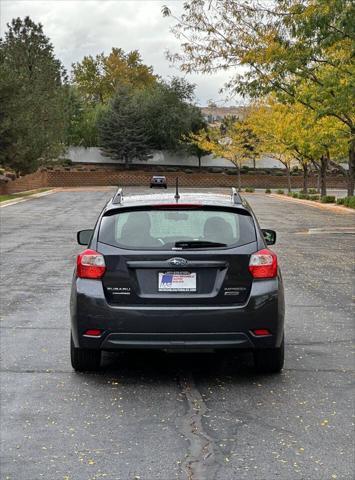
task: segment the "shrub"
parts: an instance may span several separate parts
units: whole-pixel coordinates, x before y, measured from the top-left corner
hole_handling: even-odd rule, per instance
[[[293,192],[289,192],[288,191],[287,196],[292,197],[293,196]]]
[[[345,199],[346,198],[338,198],[336,202],[338,205],[344,205]]]
[[[344,200],[344,206],[355,209],[355,196],[348,196],[350,197],[346,197],[342,200]]]
[[[297,192],[293,192],[292,195],[293,198],[299,198],[299,194]]]
[[[241,167],[241,171],[243,171],[248,172],[250,169],[251,168],[246,165],[245,165]]]
[[[298,196],[299,199],[304,199],[309,200],[310,198],[311,197],[307,194],[303,193],[299,193]]]
[[[228,175],[236,175],[237,173],[237,169],[229,169],[224,172]]]
[[[281,172],[275,172],[274,175],[277,176],[283,176],[285,175]]]
[[[251,187],[248,188],[247,189],[246,187],[245,192],[250,193],[256,192],[255,191],[255,189]]]
[[[321,198],[321,202],[324,203],[335,203],[335,196],[332,196],[328,195],[326,196],[322,196]]]
[[[275,192],[278,194],[284,194],[284,190],[280,189],[279,189]]]
[[[318,201],[320,199],[320,195],[316,194],[314,195],[309,195],[309,200],[316,201]]]
[[[249,170],[248,172],[244,171],[241,171],[241,173],[245,173],[245,174],[247,173],[249,175],[262,175],[266,174],[266,172],[262,170],[260,171],[256,169],[257,170]]]
[[[313,188],[311,188],[308,190],[309,194],[317,194],[317,190]]]
[[[183,169],[184,173],[189,174],[191,174],[195,172],[191,169],[184,169],[184,171]]]
[[[271,192],[271,190],[270,189],[266,189],[265,192],[266,194],[270,194]]]

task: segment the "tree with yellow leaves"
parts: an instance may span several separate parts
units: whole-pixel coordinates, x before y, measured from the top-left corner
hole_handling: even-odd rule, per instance
[[[258,138],[250,127],[242,121],[234,119],[227,119],[224,123],[219,126],[212,126],[206,130],[201,130],[196,134],[190,136],[191,140],[202,150],[212,152],[215,157],[222,157],[231,161],[237,167],[238,181],[238,189],[241,190],[241,168],[244,162],[252,158],[256,158],[260,152],[258,150],[259,142]]]
[[[278,159],[286,168],[288,180],[288,190],[291,191],[291,182],[290,169],[292,160],[297,160],[301,165],[304,175],[303,190],[307,193],[309,169],[311,165],[319,172],[321,194],[326,196],[326,171],[330,160],[334,164],[346,156],[348,147],[346,127],[334,117],[318,117],[300,103],[290,104],[279,103],[271,96],[266,102],[255,104],[250,111],[247,122],[260,138],[263,151]]]

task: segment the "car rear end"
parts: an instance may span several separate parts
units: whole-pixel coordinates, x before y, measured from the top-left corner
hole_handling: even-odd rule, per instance
[[[150,184],[150,188],[158,187],[159,188],[167,188],[167,181],[165,176],[153,176],[151,179]]]
[[[277,265],[277,256],[268,249],[251,210],[242,206],[190,202],[158,203],[147,205],[127,205],[105,211],[98,223],[87,251],[80,255],[73,283],[71,303],[73,348],[96,351],[135,348],[168,349],[251,349],[255,351],[280,349],[283,341],[284,304],[282,282]]]

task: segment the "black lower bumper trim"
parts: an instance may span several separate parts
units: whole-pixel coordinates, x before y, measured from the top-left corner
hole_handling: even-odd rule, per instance
[[[144,349],[172,349],[176,348],[183,349],[191,349],[196,348],[200,349],[237,348],[251,348],[254,346],[249,337],[244,333],[191,333],[187,334],[181,333],[170,334],[143,333],[110,333],[104,340],[101,345],[102,350],[127,349],[131,348]]]

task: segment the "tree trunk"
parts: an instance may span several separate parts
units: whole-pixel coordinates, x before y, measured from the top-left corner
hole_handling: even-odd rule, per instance
[[[286,169],[287,177],[287,183],[288,193],[290,193],[292,189],[291,180],[291,174],[289,166],[285,165]]]
[[[326,173],[328,165],[328,157],[329,153],[322,155],[320,161],[319,175],[320,183],[320,192],[321,196],[326,196],[327,194],[326,179]]]
[[[255,171],[256,167],[256,160],[254,155],[253,157],[253,168]]]
[[[198,155],[198,168],[201,169],[201,157],[202,156]]]
[[[308,164],[304,164],[303,167],[303,193],[307,194],[308,192]]]
[[[238,181],[238,191],[241,191],[241,170],[239,165],[237,165]]]
[[[353,138],[350,143],[349,154],[349,164],[348,177],[347,194],[348,196],[352,196],[354,195],[355,173],[355,139]]]
[[[317,172],[317,193],[320,193],[321,183],[321,176],[320,167]]]

